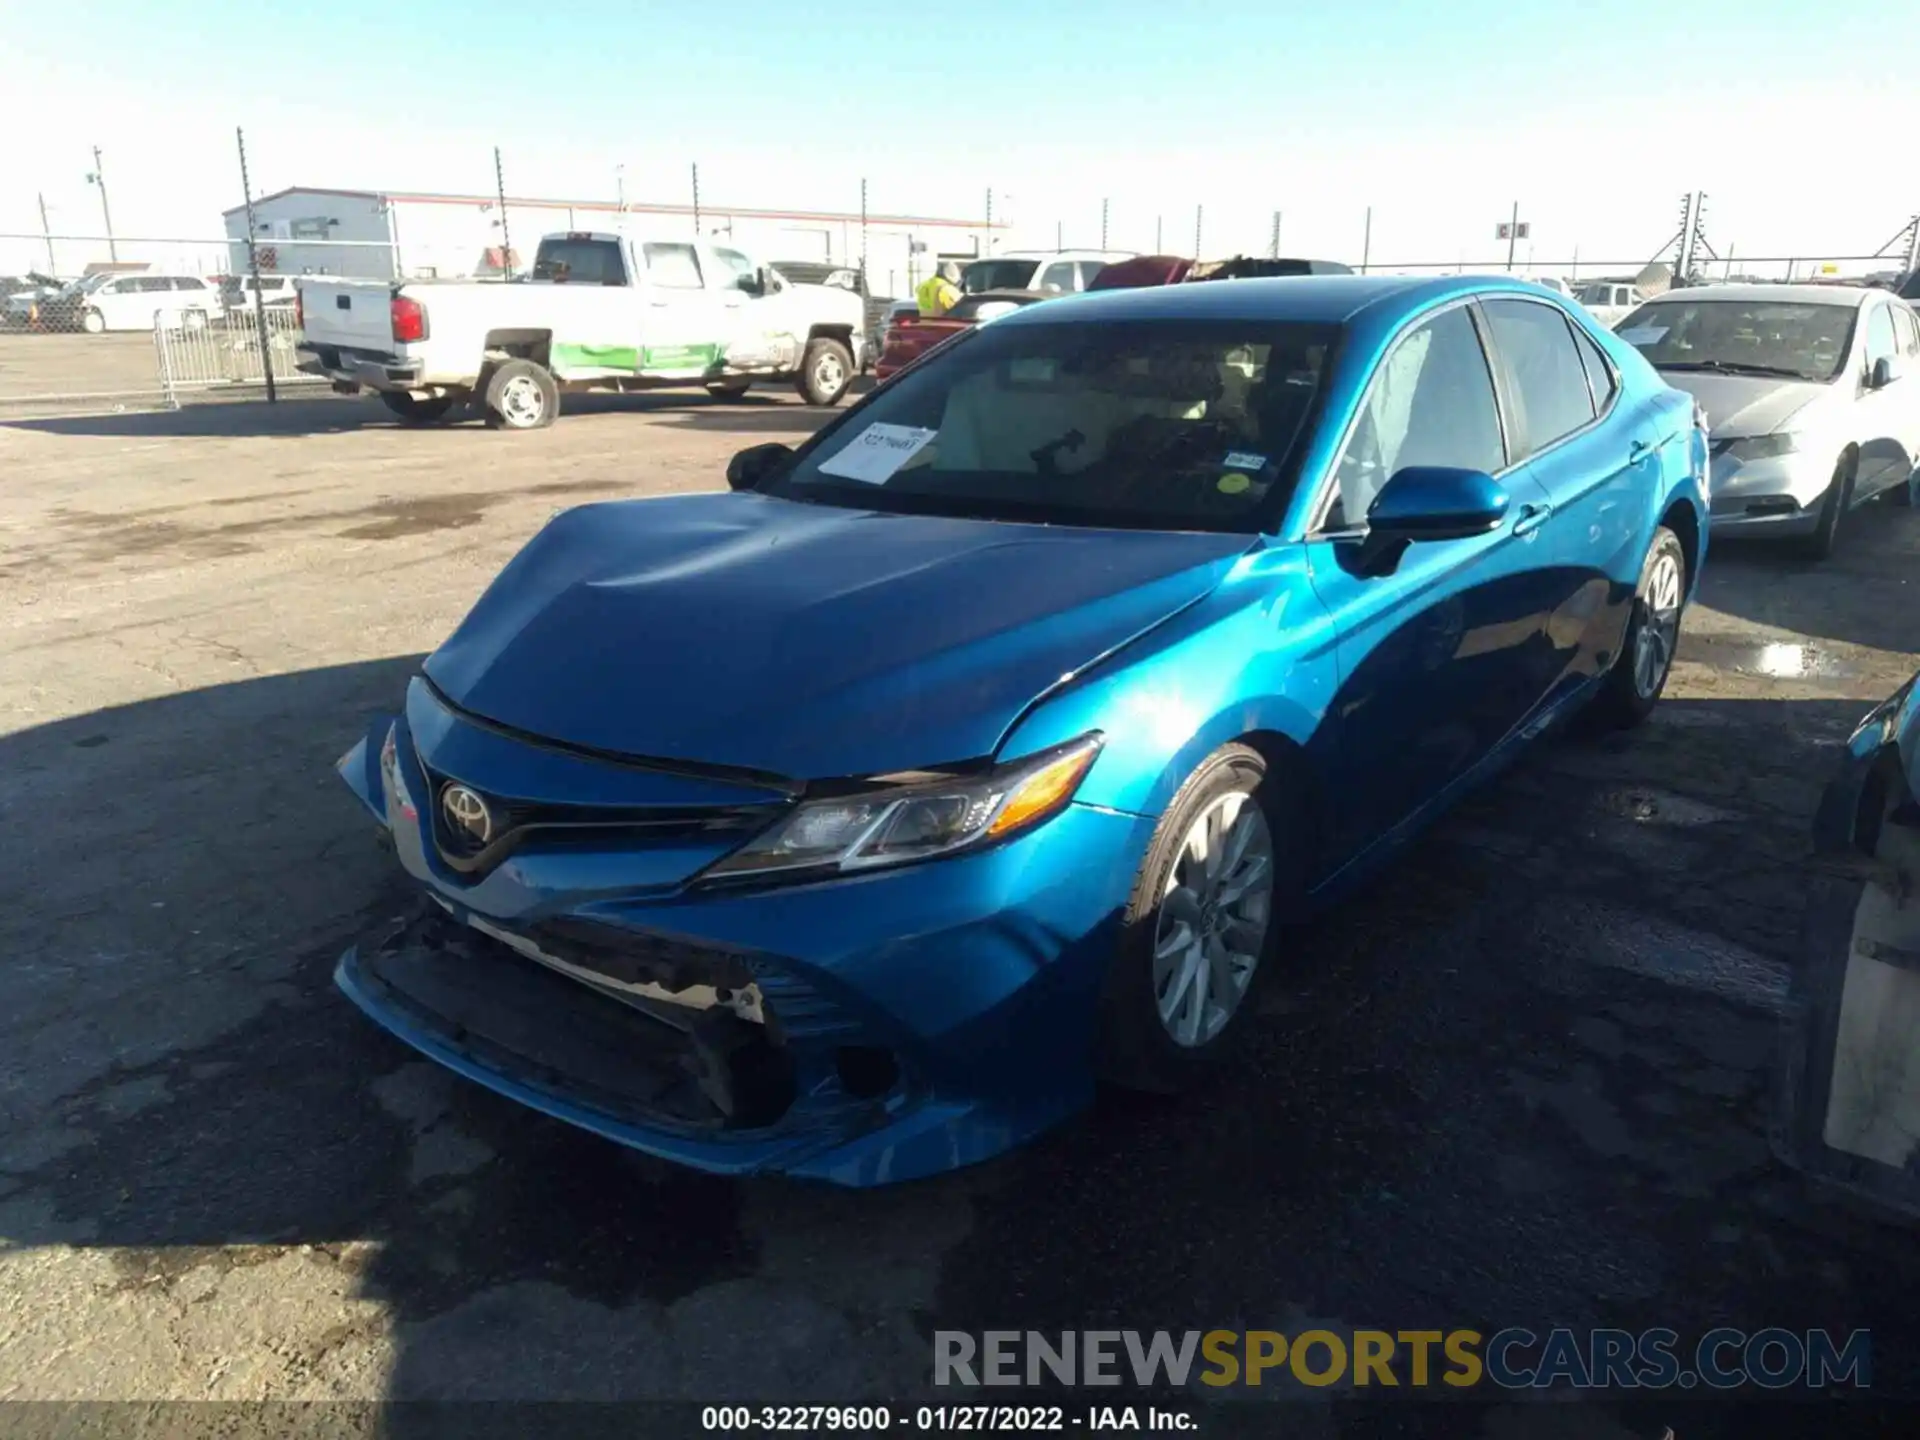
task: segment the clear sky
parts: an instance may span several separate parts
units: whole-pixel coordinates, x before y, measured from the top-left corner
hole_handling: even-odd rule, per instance
[[[1682,191],[1705,188],[1709,236],[1743,255],[1869,253],[1920,208],[1911,0],[1813,6],[1776,0],[1598,3],[1395,0],[1183,6],[1162,0],[972,0],[945,6],[609,0],[581,3],[328,0],[311,8],[253,3],[0,0],[0,231],[38,231],[37,195],[44,193],[55,231],[99,231],[99,194],[84,181],[100,145],[118,232],[218,236],[221,211],[240,199],[232,129],[246,126],[256,193],[292,185],[489,192],[494,144],[503,147],[510,194],[613,198],[620,168],[629,199],[685,200],[696,160],[706,203],[856,210],[863,176],[873,211],[978,216],[989,188],[1025,244],[1096,244],[1105,197],[1114,247],[1151,249],[1160,215],[1168,250],[1191,250],[1196,206],[1204,206],[1204,251],[1264,250],[1278,208],[1286,251],[1357,260],[1369,204],[1375,262],[1485,260],[1505,255],[1493,229],[1518,200],[1538,259],[1644,260],[1675,230]],[[21,250],[0,241],[0,269]]]

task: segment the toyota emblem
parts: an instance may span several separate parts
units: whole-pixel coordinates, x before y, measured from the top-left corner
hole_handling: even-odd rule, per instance
[[[488,844],[493,835],[493,817],[485,799],[478,793],[463,785],[450,783],[442,792],[440,801],[443,814],[452,832],[469,841],[477,848]]]

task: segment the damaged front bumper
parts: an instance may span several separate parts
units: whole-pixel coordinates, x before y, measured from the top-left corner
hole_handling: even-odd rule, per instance
[[[343,955],[335,972],[339,988],[377,1023],[430,1058],[533,1109],[659,1157],[725,1175],[778,1172],[856,1187],[912,1179],[986,1160],[1058,1122],[1093,1098],[1093,1017],[1125,895],[1153,821],[1075,804],[1017,841],[940,861],[790,884],[702,886],[697,871],[741,837],[529,841],[485,873],[460,873],[436,849],[429,798],[438,794],[404,722],[380,722],[338,767],[422,890],[421,914]],[[589,759],[536,752],[542,786],[557,794],[574,780],[594,790],[604,779]],[[434,755],[476,767],[497,764],[499,752],[440,747]],[[617,771],[609,784],[654,784]]]
[[[1780,1159],[1824,1183],[1920,1219],[1920,802],[1920,696],[1911,680],[1857,726],[1839,771],[1826,787],[1815,820],[1815,859],[1801,964],[1795,972],[1774,1144]]]

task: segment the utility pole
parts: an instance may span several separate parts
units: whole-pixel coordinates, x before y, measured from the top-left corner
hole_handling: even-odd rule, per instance
[[[103,214],[111,261],[117,262],[117,247],[114,237],[100,148],[94,145],[92,152],[95,163],[95,170],[87,175],[88,183],[96,185],[100,192]]]
[[[1104,252],[1108,247],[1109,225],[1109,200],[1103,198],[1101,206],[1100,249]]]
[[[993,192],[989,187],[986,192],[985,231],[983,239],[983,253],[991,256],[993,239],[992,232],[992,204]]]
[[[1282,217],[1282,212],[1278,210],[1273,212],[1270,246],[1270,258],[1277,260],[1280,254],[1280,244]]]
[[[1202,232],[1203,206],[1196,204],[1194,255],[1196,261],[1200,259],[1202,246]]]
[[[861,218],[860,241],[860,277],[863,297],[867,292],[868,288],[867,272],[868,262],[868,184],[867,179],[863,177],[860,183],[860,212]]]
[[[1155,250],[1156,254],[1163,252],[1163,216],[1156,215],[1156,231]]]
[[[624,216],[625,206],[624,183],[624,164],[616,165],[617,204],[619,212]]]
[[[267,399],[270,404],[277,403],[277,391],[272,365],[271,337],[267,327],[256,240],[257,228],[242,128],[236,127],[236,138],[247,221],[248,264],[253,281],[256,331],[259,341]]]
[[[48,273],[50,277],[57,275],[57,264],[43,192],[37,197],[48,261]]]
[[[503,165],[500,148],[496,146],[494,150],[496,177],[496,195],[499,211],[502,243],[501,248],[501,269],[509,279],[512,275],[514,258],[511,245],[506,199],[504,192]]]
[[[1060,253],[1064,250],[1063,237],[1063,221],[1056,220],[1056,253]]]
[[[1519,213],[1519,204],[1517,200],[1513,203],[1508,229],[1509,249],[1506,266],[1508,272],[1513,272],[1517,242],[1520,234]]]
[[[701,227],[698,166],[695,161],[691,166],[692,211],[693,224],[696,238],[701,234]]]
[[[1359,271],[1363,274],[1367,272],[1370,256],[1371,224],[1372,206],[1366,207],[1363,237],[1363,252]]]

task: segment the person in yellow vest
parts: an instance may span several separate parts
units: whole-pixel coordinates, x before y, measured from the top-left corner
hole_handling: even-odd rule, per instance
[[[918,310],[923,317],[935,318],[946,314],[963,294],[959,284],[961,273],[958,264],[952,261],[941,261],[934,273],[916,287],[915,297]]]

